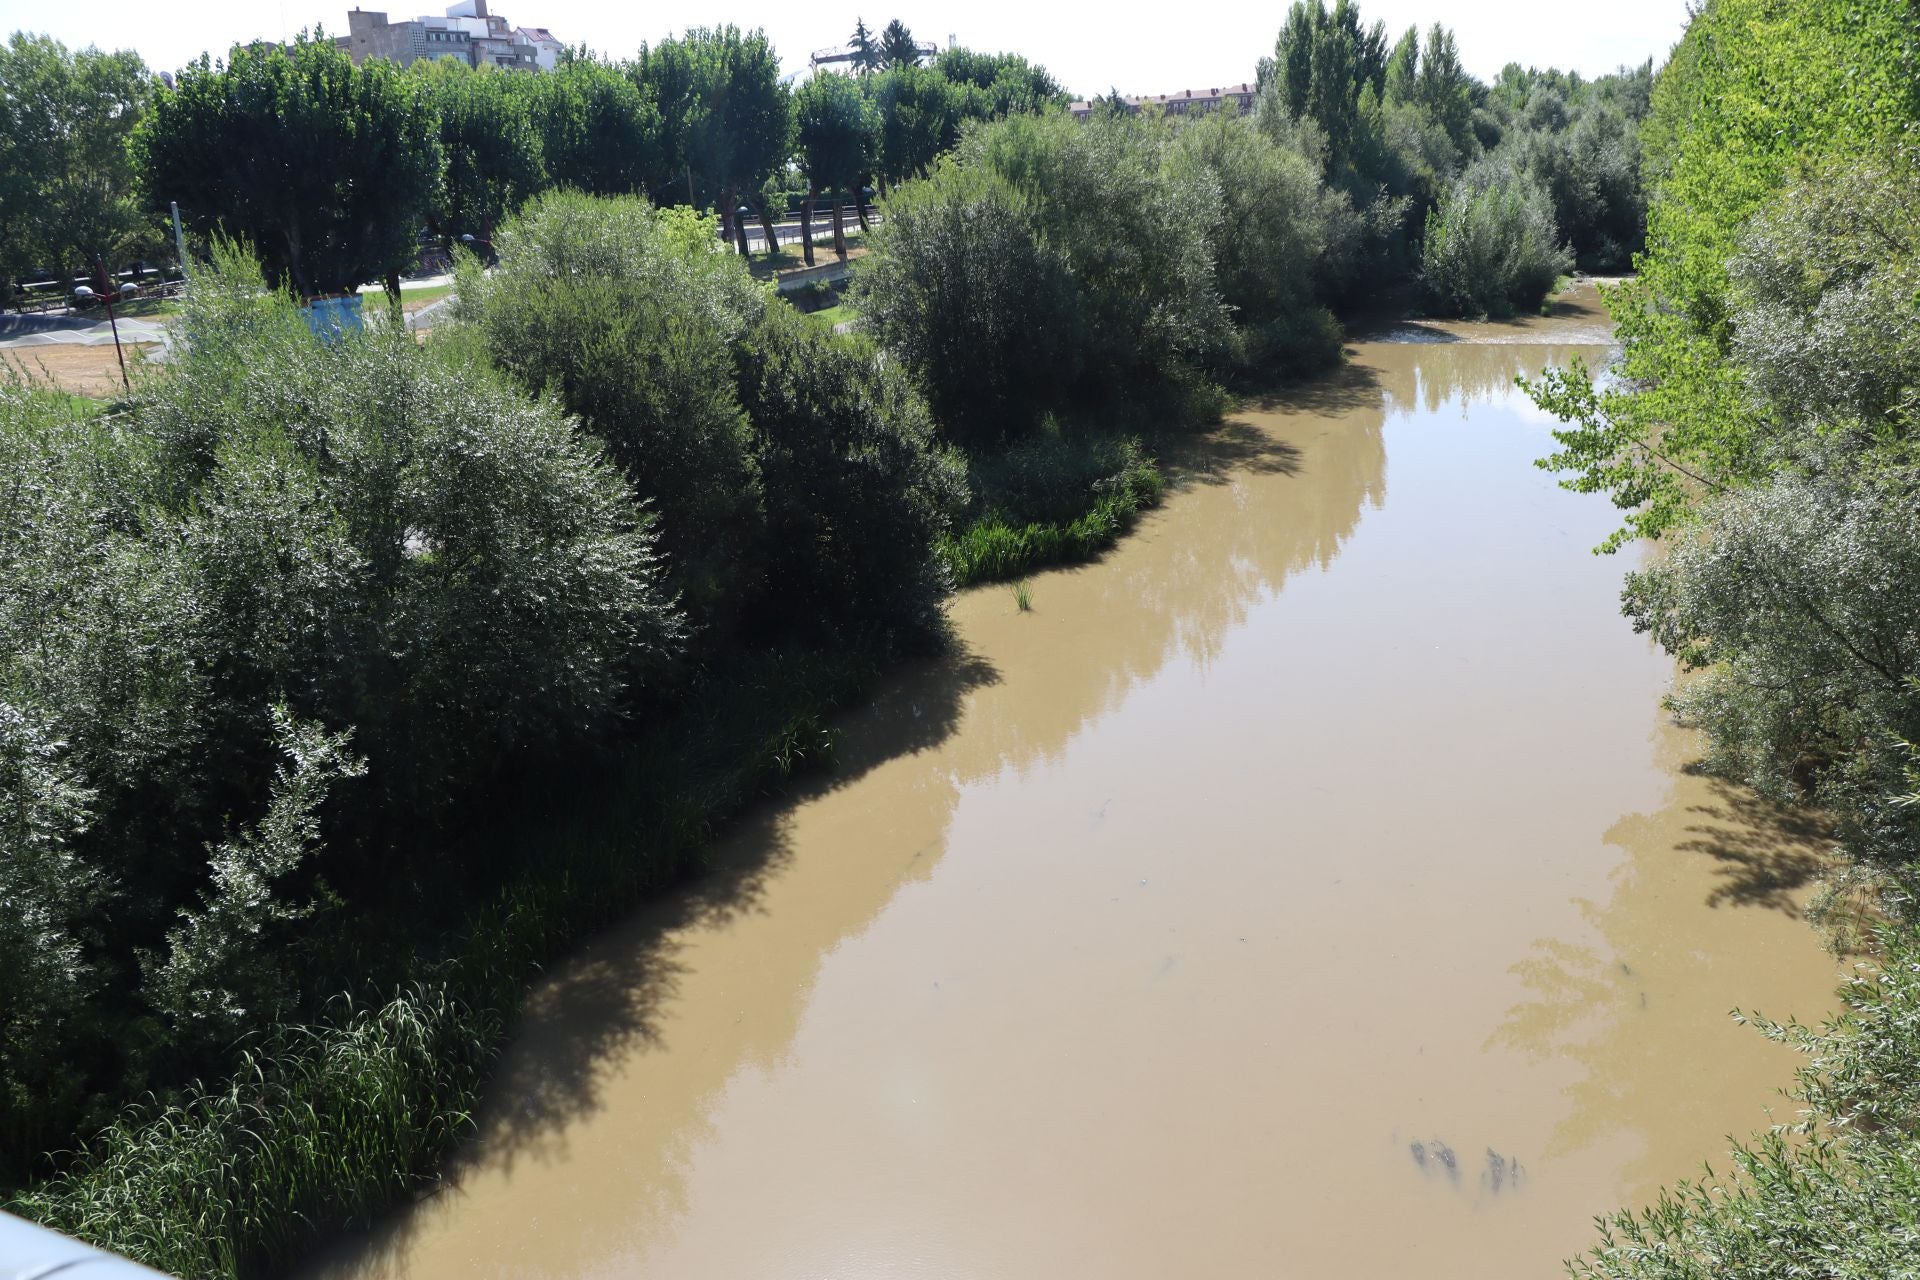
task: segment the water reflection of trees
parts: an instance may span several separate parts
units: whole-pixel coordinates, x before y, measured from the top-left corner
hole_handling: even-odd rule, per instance
[[[1568,1091],[1569,1106],[1547,1153],[1565,1155],[1628,1131],[1650,1137],[1622,1174],[1629,1196],[1639,1202],[1725,1147],[1716,1119],[1725,1112],[1700,1100],[1750,1095],[1756,1129],[1768,1121],[1763,1106],[1788,1107],[1775,1093],[1790,1071],[1786,1054],[1727,1016],[1735,1005],[1814,1020],[1831,1005],[1832,969],[1819,961],[1815,936],[1800,919],[1799,901],[1825,864],[1826,831],[1735,787],[1684,768],[1693,745],[1689,734],[1663,725],[1660,755],[1675,781],[1666,805],[1654,813],[1624,816],[1605,835],[1623,853],[1608,900],[1579,903],[1592,939],[1545,938],[1512,970],[1530,994],[1511,1008],[1489,1044],[1576,1062],[1584,1074]],[[1701,915],[1701,901],[1719,910]]]
[[[1603,362],[1608,350],[1602,345],[1526,345],[1515,343],[1416,343],[1418,358],[1384,361],[1380,386],[1389,413],[1435,412],[1450,402],[1464,406],[1513,391],[1516,378],[1537,376],[1544,368],[1569,366],[1577,357],[1593,368]]]

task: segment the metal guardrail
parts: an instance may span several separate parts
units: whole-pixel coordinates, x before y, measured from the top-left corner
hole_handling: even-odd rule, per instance
[[[62,1280],[168,1280],[161,1273],[0,1211],[0,1280],[45,1280],[56,1275]]]

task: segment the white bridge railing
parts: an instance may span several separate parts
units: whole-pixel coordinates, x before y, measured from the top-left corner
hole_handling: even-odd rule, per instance
[[[0,1211],[0,1280],[44,1280],[56,1276],[61,1280],[166,1280],[163,1274]]]

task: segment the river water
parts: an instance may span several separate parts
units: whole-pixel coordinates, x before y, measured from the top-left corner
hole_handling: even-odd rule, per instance
[[[1726,1139],[1787,1118],[1792,1055],[1727,1017],[1734,1006],[1812,1019],[1828,1010],[1836,969],[1797,909],[1819,861],[1820,834],[1688,769],[1695,745],[1658,710],[1673,669],[1616,612],[1628,558],[1591,555],[1618,516],[1603,499],[1563,493],[1531,461],[1550,450],[1549,423],[1511,385],[1515,374],[1606,354],[1604,321],[1586,292],[1546,319],[1505,326],[1415,326],[1358,347],[1345,371],[1241,414],[1186,456],[1169,502],[1099,565],[1035,575],[1027,614],[1004,586],[966,593],[953,607],[960,653],[905,674],[842,725],[842,764],[834,779],[735,828],[705,885],[646,910],[562,968],[533,1001],[447,1187],[317,1267],[338,1277],[1356,1277],[1365,1280],[1547,1277],[1592,1239],[1591,1218],[1723,1158]]]

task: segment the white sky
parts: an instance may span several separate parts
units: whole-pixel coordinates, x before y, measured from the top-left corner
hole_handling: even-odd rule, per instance
[[[1047,66],[1078,97],[1117,87],[1124,93],[1164,93],[1252,79],[1256,60],[1270,51],[1285,10],[1284,0],[1213,0],[1145,4],[1124,0],[1071,5],[1032,0],[851,0],[823,7],[817,0],[736,0],[698,5],[615,4],[600,0],[492,0],[492,7],[517,25],[548,26],[562,41],[621,56],[690,25],[724,22],[765,29],[790,72],[804,66],[810,50],[844,43],[858,15],[876,30],[897,15],[922,39],[945,45],[950,34],[970,48],[1019,52]],[[1360,0],[1364,20],[1383,19],[1392,33],[1439,19],[1455,30],[1467,69],[1486,80],[1508,61],[1575,69],[1592,76],[1651,57],[1661,63],[1685,24],[1685,0],[1613,0],[1601,10],[1560,0]],[[0,34],[22,29],[49,34],[71,46],[134,47],[155,69],[172,69],[210,49],[219,57],[232,44],[259,38],[285,39],[316,23],[343,35],[350,3],[336,0],[0,0]],[[443,10],[449,0],[404,0],[385,9],[395,20]]]

